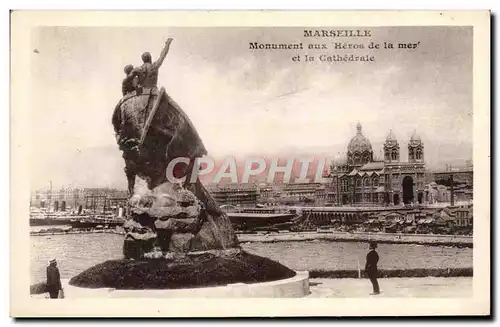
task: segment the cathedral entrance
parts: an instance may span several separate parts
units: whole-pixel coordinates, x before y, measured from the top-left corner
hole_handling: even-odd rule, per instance
[[[402,186],[403,188],[403,202],[404,204],[408,204],[414,200],[413,191],[413,181],[412,177],[408,176],[407,176],[403,178]]]

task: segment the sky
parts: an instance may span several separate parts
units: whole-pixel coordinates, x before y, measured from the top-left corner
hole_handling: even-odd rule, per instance
[[[46,187],[51,179],[55,187],[126,187],[121,154],[117,148],[111,123],[111,114],[121,95],[123,68],[126,64],[141,65],[141,53],[148,50],[156,59],[168,37],[174,38],[169,53],[160,71],[159,83],[191,118],[210,155],[215,158],[234,156],[241,158],[252,155],[277,156],[326,155],[340,161],[344,157],[349,140],[355,135],[357,122],[362,123],[364,135],[370,139],[376,157],[380,156],[384,140],[391,129],[400,143],[402,159],[407,159],[407,142],[415,129],[423,140],[426,166],[430,169],[442,169],[447,164],[461,165],[472,158],[472,29],[467,27],[405,27],[371,28],[371,39],[347,38],[340,39],[303,38],[303,28],[156,28],[98,27],[41,27],[32,30],[31,79],[27,85],[31,102],[31,179],[33,188]],[[353,43],[420,42],[416,49],[406,50],[273,50],[249,50],[249,42],[272,43],[325,43],[330,45],[332,41]],[[292,62],[292,56],[312,53],[374,55],[376,61],[367,63],[320,63]]]

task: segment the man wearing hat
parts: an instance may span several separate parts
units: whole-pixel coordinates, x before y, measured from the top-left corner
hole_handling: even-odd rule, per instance
[[[61,284],[60,275],[59,271],[57,267],[57,263],[56,259],[53,259],[49,261],[49,265],[46,270],[47,275],[47,279],[46,288],[50,295],[50,299],[58,298],[59,292],[62,288]]]
[[[376,295],[380,294],[379,285],[377,280],[377,276],[378,272],[377,266],[379,259],[378,253],[376,252],[377,244],[376,242],[370,242],[370,251],[367,255],[366,260],[365,271],[373,286],[373,292],[369,295]]]

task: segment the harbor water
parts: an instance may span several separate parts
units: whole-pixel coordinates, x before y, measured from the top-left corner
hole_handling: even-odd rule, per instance
[[[81,234],[38,236],[30,236],[31,254],[31,283],[45,281],[45,271],[48,261],[53,258],[57,258],[62,278],[70,278],[92,266],[110,259],[118,259],[122,257],[123,235],[107,234]],[[358,242],[303,241],[305,242],[252,243],[241,243],[242,247],[249,252],[275,260],[295,270],[338,270],[363,268],[366,254],[368,250],[366,242]],[[380,244],[378,250],[380,256],[379,269],[445,268],[469,268],[473,266],[471,248],[464,248],[407,244]]]

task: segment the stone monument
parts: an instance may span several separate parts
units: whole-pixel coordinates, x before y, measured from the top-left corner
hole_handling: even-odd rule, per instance
[[[159,69],[172,39],[168,39],[159,59],[153,63],[148,59],[148,52],[143,55],[144,65],[131,72],[136,75],[134,89],[121,99],[115,109],[112,120],[118,144],[123,153],[126,174],[129,184],[129,197],[126,221],[123,226],[126,233],[123,246],[124,259],[108,261],[88,269],[70,280],[70,285],[89,288],[110,287],[118,289],[171,289],[220,286],[235,283],[254,283],[280,280],[295,277],[295,272],[272,260],[247,253],[240,248],[235,232],[228,217],[219,207],[197,177],[193,183],[190,177],[195,167],[195,159],[208,154],[195,128],[185,113],[167,93],[164,88],[157,89],[156,84]],[[173,174],[176,179],[186,178],[184,182],[170,181],[166,173],[169,163],[178,157],[189,158],[189,164],[176,164]]]

